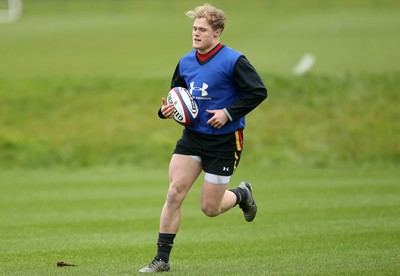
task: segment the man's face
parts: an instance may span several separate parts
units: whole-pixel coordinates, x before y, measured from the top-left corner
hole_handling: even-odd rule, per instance
[[[205,18],[196,18],[194,21],[192,34],[193,44],[193,48],[198,50],[198,52],[203,54],[206,53],[212,49],[219,41],[219,36],[222,32],[219,30],[214,31]]]

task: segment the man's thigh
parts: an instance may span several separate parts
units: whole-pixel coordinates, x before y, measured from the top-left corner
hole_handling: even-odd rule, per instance
[[[203,206],[207,205],[212,206],[220,206],[221,203],[225,193],[227,189],[227,184],[216,184],[210,183],[205,180],[204,181],[201,192],[201,205]]]
[[[169,173],[169,177],[170,185],[175,186],[178,190],[187,192],[196,180],[202,171],[202,166],[200,162],[187,155],[173,154],[170,162]]]

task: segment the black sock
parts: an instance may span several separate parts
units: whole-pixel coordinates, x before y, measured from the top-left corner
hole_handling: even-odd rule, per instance
[[[235,204],[234,206],[243,202],[246,200],[247,200],[247,194],[244,190],[240,188],[236,188],[236,189],[229,190],[232,192],[236,195],[237,199]]]
[[[176,235],[176,234],[159,233],[159,236],[157,244],[157,257],[162,260],[168,263],[169,261],[169,256],[172,249],[174,239]]]

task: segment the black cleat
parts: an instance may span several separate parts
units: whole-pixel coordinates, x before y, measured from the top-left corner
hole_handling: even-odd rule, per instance
[[[156,257],[155,257],[151,263],[147,266],[139,270],[140,273],[149,273],[162,272],[166,272],[170,271],[170,265],[164,261]]]
[[[247,195],[247,199],[246,201],[239,204],[239,206],[242,210],[246,221],[249,222],[253,221],[256,215],[257,211],[257,206],[252,195],[252,191],[251,184],[247,182],[241,182],[238,187],[239,188],[245,191]]]

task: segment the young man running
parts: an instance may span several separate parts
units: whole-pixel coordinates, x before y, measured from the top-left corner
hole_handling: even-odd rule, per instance
[[[169,188],[160,219],[159,236],[157,244],[157,255],[149,265],[139,270],[141,272],[162,272],[170,270],[169,257],[176,235],[180,226],[181,206],[188,192],[203,170],[205,175],[201,193],[201,209],[208,217],[213,217],[223,213],[238,205],[242,210],[246,221],[250,222],[256,217],[257,207],[253,197],[250,183],[242,181],[236,189],[226,190],[231,176],[238,165],[243,147],[243,132],[245,125],[245,115],[258,106],[267,96],[267,91],[259,75],[244,55],[220,43],[220,36],[224,29],[226,17],[224,12],[212,6],[206,4],[187,12],[187,16],[194,19],[192,34],[193,50],[181,58],[176,68],[172,79],[171,88],[179,86],[187,88],[195,99],[199,108],[199,118],[196,124],[192,126],[186,126],[181,137],[178,141],[170,162],[169,171]],[[160,118],[173,118],[174,106],[170,104],[163,97],[159,114]]]

